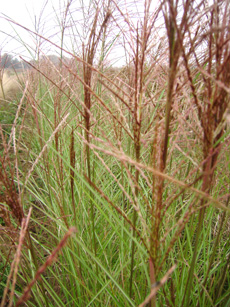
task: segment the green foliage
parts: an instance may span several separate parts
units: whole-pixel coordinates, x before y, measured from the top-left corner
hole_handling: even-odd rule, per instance
[[[5,266],[5,263],[0,263],[0,269],[1,273],[0,280],[0,298],[4,297],[3,296],[4,289],[6,285],[7,277],[9,273],[10,269],[10,265]],[[2,223],[1,225],[3,225]]]
[[[81,58],[64,49],[64,35],[70,21],[74,38],[80,33],[74,28],[70,1],[65,10],[63,22],[59,22],[61,35],[60,61],[55,64],[44,56],[39,58],[41,50],[36,50],[36,60],[28,78],[28,87],[19,113],[15,103],[1,109],[0,118],[6,150],[1,149],[1,162],[0,179],[3,183],[0,192],[3,197],[2,216],[0,223],[5,235],[3,239],[9,250],[12,243],[18,248],[15,258],[18,263],[16,280],[10,282],[14,302],[20,297],[30,306],[136,306],[143,303],[151,292],[157,290],[157,295],[148,299],[150,306],[225,306],[229,301],[229,184],[229,131],[223,123],[223,115],[229,101],[228,91],[229,77],[225,67],[228,60],[227,44],[220,50],[218,41],[210,38],[210,44],[201,45],[200,38],[211,35],[212,24],[201,27],[196,17],[201,7],[194,1],[182,5],[180,13],[176,3],[167,0],[161,7],[166,29],[167,44],[162,43],[160,49],[155,37],[154,15],[146,3],[144,16],[135,28],[132,19],[115,4],[90,2],[91,14],[84,14],[85,6],[81,7],[85,19]],[[134,49],[126,47],[125,51],[130,59],[124,68],[113,68],[106,66],[106,58],[119,36]],[[31,206],[33,210],[23,242],[23,218]],[[13,256],[1,250],[2,263],[11,263]],[[119,35],[112,39],[106,34],[115,26],[119,28]],[[2,293],[9,270],[8,265],[0,284]],[[76,230],[67,240],[65,236],[72,227]],[[124,29],[114,22],[124,18]],[[216,10],[209,8],[206,13],[215,16]],[[214,28],[226,31],[227,27],[223,24]],[[191,29],[196,29],[197,37],[191,38]],[[66,51],[72,58],[72,62],[63,56]],[[27,284],[30,290],[29,298],[24,288]],[[45,37],[37,33],[37,40]],[[217,57],[210,60],[210,52]],[[211,108],[210,100],[216,101]],[[169,64],[164,60],[167,55]]]

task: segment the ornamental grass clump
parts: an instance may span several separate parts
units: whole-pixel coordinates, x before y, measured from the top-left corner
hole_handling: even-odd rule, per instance
[[[86,4],[68,1],[63,9],[55,12],[61,34],[55,40],[40,32],[41,26],[32,30],[11,20],[15,27],[20,27],[35,38],[49,46],[58,54],[56,61],[42,49],[42,44],[37,43],[34,53],[34,61],[21,56],[21,60],[29,67],[26,87],[23,97],[23,109],[27,114],[22,122],[18,122],[18,111],[8,145],[2,128],[3,150],[2,162],[4,174],[3,205],[8,211],[8,220],[18,219],[17,227],[23,229],[29,207],[33,208],[28,225],[27,235],[20,247],[20,260],[17,267],[18,279],[10,285],[2,282],[7,289],[12,289],[9,299],[17,305],[25,303],[29,306],[90,306],[227,306],[230,300],[229,283],[229,159],[229,127],[227,121],[229,110],[230,59],[229,54],[229,24],[230,10],[227,2],[217,1],[208,4],[204,1],[160,1],[156,4],[148,0],[140,2],[90,1]],[[20,202],[16,207],[5,200],[8,194],[8,180],[18,194]],[[17,153],[14,164],[5,157],[14,148]],[[7,267],[13,259],[1,251],[1,256]],[[116,55],[121,60],[123,64],[116,65]]]

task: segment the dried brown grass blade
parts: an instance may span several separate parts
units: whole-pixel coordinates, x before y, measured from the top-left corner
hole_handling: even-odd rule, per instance
[[[139,307],[143,307],[150,302],[150,301],[156,294],[159,289],[166,283],[169,278],[169,277],[173,272],[176,268],[176,264],[172,266],[160,281],[156,282],[153,286],[153,287],[149,295],[139,306]]]
[[[36,282],[41,276],[47,268],[49,266],[54,262],[59,251],[63,248],[67,241],[70,236],[75,232],[76,232],[76,228],[75,227],[71,227],[67,232],[56,248],[53,251],[46,261],[37,271],[34,278],[29,284],[24,291],[23,295],[20,297],[16,304],[16,307],[21,305],[27,301],[29,297],[31,289]]]
[[[11,269],[8,277],[6,286],[4,290],[3,296],[0,307],[4,307],[7,299],[7,295],[9,288],[11,277],[13,276],[12,286],[10,296],[10,302],[8,306],[9,307],[11,307],[13,304],[13,300],[14,292],[16,284],[18,269],[23,244],[27,230],[31,214],[32,210],[32,206],[29,210],[27,218],[24,218],[22,219],[21,228],[19,240],[19,242],[15,256],[13,261],[11,265]]]

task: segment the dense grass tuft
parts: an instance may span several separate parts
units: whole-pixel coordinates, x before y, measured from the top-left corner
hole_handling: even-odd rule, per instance
[[[1,267],[0,284],[1,306],[116,306],[228,306],[230,302],[229,245],[229,198],[230,170],[229,151],[230,147],[228,115],[229,111],[230,61],[229,53],[230,35],[230,9],[227,1],[214,1],[208,4],[204,1],[160,1],[157,6],[147,0],[140,5],[133,1],[130,6],[116,1],[90,1],[87,5],[68,0],[59,21],[60,44],[55,43],[37,30],[27,29],[13,21],[14,26],[21,27],[37,39],[33,60],[22,59],[29,68],[20,79],[21,94],[1,107],[0,184],[1,243],[0,247]],[[42,40],[59,54],[55,61],[42,50]],[[124,65],[117,67],[112,59],[116,53],[124,54]],[[71,45],[64,42],[70,39]]]

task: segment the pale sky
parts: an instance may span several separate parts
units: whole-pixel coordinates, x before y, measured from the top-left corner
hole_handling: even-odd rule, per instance
[[[18,26],[4,19],[5,15],[19,24],[41,34],[45,37],[50,39],[51,41],[60,45],[60,23],[64,14],[66,6],[68,0],[2,0],[2,3],[0,7],[0,53],[4,54],[5,52],[30,58],[34,57],[36,48],[39,44],[38,38],[24,30]],[[77,48],[81,49],[82,45],[82,41],[79,43],[78,37],[84,37],[83,30],[91,27],[87,25],[83,28],[82,9],[80,14],[79,12],[81,3],[86,7],[90,0],[72,0],[70,12],[72,17],[68,17],[66,30],[65,32],[64,47],[70,51],[74,50],[74,52],[78,54]],[[126,0],[119,3],[123,6],[123,11],[130,16],[133,14],[135,20],[138,16],[138,11],[143,15],[143,6],[144,0]],[[122,58],[125,55],[121,47],[113,45],[113,50],[109,56],[115,64],[123,65]],[[43,40],[40,48],[44,54],[54,54],[58,55],[59,50]],[[118,34],[119,29],[113,27],[111,36],[116,37]],[[123,27],[122,22],[125,21],[121,18],[120,26]],[[152,2],[156,4],[157,0]],[[41,21],[39,21],[39,17],[41,17]],[[35,28],[39,25],[39,29]],[[77,36],[79,32],[81,36]]]
[[[19,54],[24,51],[23,42],[34,48],[36,44],[35,39],[31,35],[21,28],[6,20],[4,18],[5,15],[19,24],[37,32],[36,25],[40,24],[40,28],[38,32],[42,34],[46,37],[53,36],[58,32],[60,32],[58,26],[57,16],[61,10],[65,5],[67,1],[61,0],[4,0],[0,7],[0,47],[1,53],[8,52]],[[39,24],[39,18],[41,14],[43,7],[44,9],[41,19],[42,20]]]

